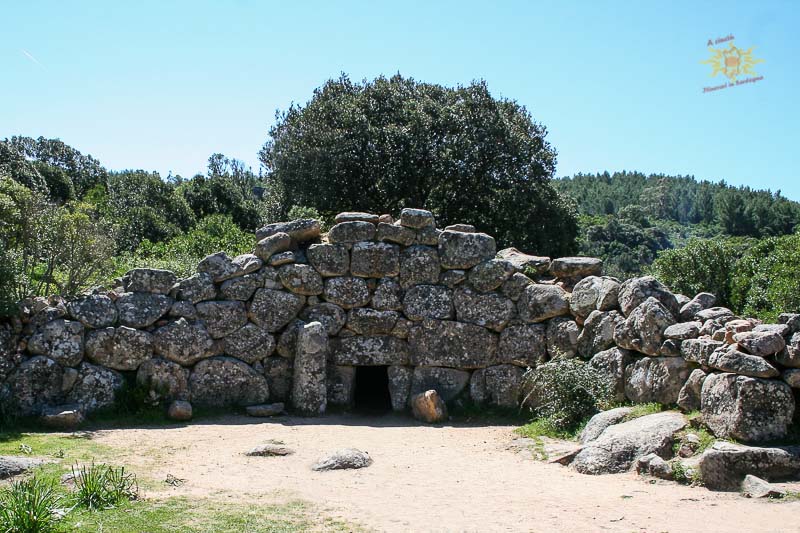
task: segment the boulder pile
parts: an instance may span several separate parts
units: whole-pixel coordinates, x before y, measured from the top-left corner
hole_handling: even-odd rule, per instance
[[[437,229],[433,213],[420,209],[403,209],[397,221],[388,215],[351,212],[339,214],[327,234],[318,220],[306,219],[270,224],[258,230],[253,252],[232,258],[217,252],[200,261],[194,274],[181,280],[169,271],[141,268],[131,270],[109,290],[100,289],[73,299],[37,298],[22,303],[20,316],[0,326],[0,404],[4,412],[20,416],[47,416],[68,411],[82,415],[112,407],[125,386],[140,389],[142,401],[173,406],[176,418],[191,417],[191,406],[259,406],[283,401],[294,413],[322,416],[329,405],[352,406],[358,366],[386,366],[392,408],[410,411],[411,399],[433,390],[445,405],[464,400],[502,407],[519,406],[524,371],[553,359],[580,357],[609,377],[619,400],[676,404],[686,411],[699,410],[716,436],[751,443],[784,437],[795,414],[795,393],[800,384],[800,315],[782,314],[780,324],[764,324],[716,306],[714,295],[703,293],[690,298],[673,293],[651,276],[622,281],[602,275],[602,260],[585,257],[548,258],[530,255],[510,247],[498,251],[494,238],[464,223]]]

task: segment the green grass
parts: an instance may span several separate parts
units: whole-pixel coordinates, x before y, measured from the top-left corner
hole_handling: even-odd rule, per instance
[[[90,433],[83,432],[71,434],[31,433],[5,432],[0,434],[0,455],[28,455],[61,459],[67,462],[74,461],[87,461],[93,458],[105,458],[113,455],[113,450],[108,446],[93,441]]]
[[[560,429],[547,418],[539,418],[528,423],[516,429],[515,433],[521,436],[530,438],[545,437],[567,440],[576,440],[588,421],[588,419],[576,427],[569,430]]]
[[[645,403],[641,404],[632,405],[632,411],[624,417],[623,422],[626,422],[641,417],[662,412],[664,409],[662,405],[658,403]]]
[[[723,439],[719,439],[712,434],[706,427],[698,427],[696,428],[688,428],[676,433],[673,445],[673,451],[676,455],[686,434],[692,433],[698,436],[700,441],[698,448],[695,451],[694,455],[699,455],[717,441]]]

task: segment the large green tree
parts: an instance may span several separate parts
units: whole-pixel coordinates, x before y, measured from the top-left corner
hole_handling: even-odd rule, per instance
[[[557,255],[573,251],[577,225],[573,203],[558,193],[550,183],[556,164],[556,152],[546,140],[546,128],[533,120],[528,110],[511,100],[494,98],[483,81],[454,89],[398,76],[354,83],[344,75],[321,86],[305,106],[293,105],[279,117],[259,155],[274,189],[282,192],[286,209],[296,204],[316,208],[325,215],[352,209],[376,212],[397,212],[403,207],[425,207],[435,212],[440,225],[465,221],[495,236],[501,245],[513,245],[530,252]]]

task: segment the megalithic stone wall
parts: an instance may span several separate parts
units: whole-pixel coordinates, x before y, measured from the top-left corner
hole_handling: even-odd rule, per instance
[[[524,371],[553,359],[580,357],[609,377],[619,401],[652,402],[701,410],[708,425],[720,436],[758,442],[784,436],[794,417],[796,389],[800,384],[800,315],[782,315],[780,325],[736,317],[730,310],[714,306],[714,295],[703,293],[691,299],[674,294],[650,276],[621,281],[602,275],[602,261],[585,257],[549,258],[529,255],[512,248],[497,251],[494,238],[464,223],[438,230],[431,212],[405,208],[398,219],[365,213],[341,213],[325,235],[318,220],[306,219],[268,225],[258,231],[254,253],[231,258],[220,252],[204,258],[194,275],[180,280],[170,271],[133,269],[114,287],[70,300],[36,298],[22,303],[21,315],[0,328],[0,404],[7,415],[38,416],[65,404],[87,413],[111,407],[124,384],[140,388],[146,402],[189,401],[196,405],[244,406],[273,401],[290,401],[298,413],[321,415],[328,405],[351,406],[358,365],[388,365],[390,396],[395,410],[407,410],[410,396],[434,388],[447,403],[466,401],[508,407],[520,405]]]

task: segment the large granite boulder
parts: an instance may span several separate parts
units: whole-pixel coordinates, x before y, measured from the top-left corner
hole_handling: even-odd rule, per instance
[[[405,208],[401,210],[399,222],[401,226],[417,229],[435,225],[435,220],[433,214],[427,210],[412,208]]]
[[[117,395],[124,385],[124,379],[121,374],[113,370],[84,362],[78,366],[78,377],[66,397],[67,403],[77,404],[83,412],[87,413],[109,409],[114,406]]]
[[[409,401],[413,371],[411,367],[406,366],[392,365],[387,370],[389,385],[389,391],[393,411],[405,411]]]
[[[111,326],[117,321],[117,310],[113,300],[106,295],[83,295],[67,303],[66,307],[69,314],[72,318],[79,321],[85,326],[91,328],[99,328]]]
[[[411,320],[418,321],[427,318],[445,320],[453,318],[453,302],[452,291],[448,288],[436,285],[415,285],[407,290],[403,299],[403,309],[405,316]]]
[[[203,360],[196,364],[191,373],[189,383],[192,405],[217,407],[230,406],[244,406],[265,403],[269,396],[269,392],[267,382],[264,376],[256,372],[251,366],[236,358],[221,356]]]
[[[381,311],[368,308],[357,308],[350,310],[347,314],[347,328],[352,331],[360,335],[388,335],[393,331],[400,315],[398,312],[389,310],[387,311]]]
[[[458,321],[480,325],[499,332],[507,325],[513,316],[514,304],[511,300],[497,293],[479,293],[467,288],[459,288],[454,291],[453,301]],[[441,316],[431,316],[428,318],[449,318]]]
[[[497,336],[481,326],[450,321],[436,320],[425,320],[413,327],[409,335],[410,361],[415,366],[443,366],[457,368],[482,368],[493,363],[497,346]]]
[[[497,258],[508,261],[518,270],[531,272],[540,275],[545,273],[548,269],[551,261],[549,257],[535,256],[523,253],[515,248],[507,248],[497,252]]]
[[[293,244],[292,238],[286,233],[282,232],[278,232],[258,240],[254,251],[256,256],[263,261],[269,261],[273,255],[292,250]]]
[[[611,348],[614,344],[614,333],[615,329],[623,324],[625,320],[624,316],[620,313],[616,311],[603,312],[598,310],[590,312],[583,325],[583,329],[577,339],[577,350],[581,357],[587,359],[600,352]]]
[[[236,276],[244,273],[240,271],[238,266],[234,264],[232,259],[224,252],[218,252],[207,256],[197,265],[197,271],[201,273],[205,273],[209,275],[215,283],[219,283]]]
[[[306,251],[308,261],[321,276],[326,277],[344,276],[348,273],[350,266],[350,258],[348,250],[345,245],[337,244],[313,244]]]
[[[598,371],[607,381],[609,385],[609,389],[615,401],[620,402],[626,400],[626,369],[629,364],[634,361],[633,353],[627,350],[616,347],[596,353],[589,361],[589,365]]]
[[[510,363],[525,367],[535,368],[539,364],[547,360],[547,327],[543,324],[522,324],[506,327],[500,335],[496,359],[497,363]]]
[[[263,269],[261,271],[229,279],[223,282],[220,286],[219,295],[220,299],[227,300],[232,300],[245,301],[249,300],[257,289],[264,286],[267,271]]]
[[[708,366],[726,372],[730,372],[746,376],[762,378],[769,378],[776,377],[781,373],[762,357],[748,354],[739,351],[732,347],[716,349],[709,358]]]
[[[590,419],[582,431],[579,437],[579,443],[585,444],[595,440],[600,436],[605,429],[611,426],[622,423],[633,411],[633,407],[619,407],[597,413]]]
[[[201,360],[213,355],[214,342],[203,324],[199,322],[190,322],[182,318],[154,330],[153,337],[153,346],[156,354],[164,358],[185,366],[190,366]]]
[[[4,412],[15,413],[21,416],[39,415],[47,405],[57,402],[62,393],[62,386],[64,379],[64,369],[53,360],[43,356],[35,356],[23,362],[13,371],[4,384],[0,385],[0,402],[4,407]]]
[[[681,356],[687,361],[707,366],[714,351],[723,346],[723,342],[705,338],[698,339],[688,339],[681,342]]]
[[[388,242],[398,244],[404,246],[410,246],[415,242],[416,236],[416,232],[412,229],[396,224],[380,222],[377,226],[376,236],[375,239],[382,242]]]
[[[400,264],[399,281],[402,288],[406,289],[415,285],[429,285],[438,283],[441,269],[438,253],[436,249],[428,246],[416,245],[404,249],[400,254]]]
[[[212,338],[221,338],[232,333],[240,328],[247,323],[247,312],[244,302],[238,301],[211,301],[207,302],[201,302],[196,305],[198,316],[205,324],[208,332]]]
[[[774,331],[750,331],[733,334],[733,339],[744,352],[756,356],[766,357],[780,352],[785,348],[786,344],[782,335]]]
[[[400,271],[400,257],[399,246],[392,244],[381,242],[358,242],[353,245],[351,252],[351,272],[353,276],[368,278],[373,278],[394,277],[399,275]]]
[[[284,291],[264,288],[257,290],[247,309],[250,321],[272,333],[277,332],[295,318],[305,304],[305,297]]]
[[[304,326],[298,335],[297,348],[294,364],[294,373],[291,397],[293,407],[301,414],[307,416],[318,416],[324,414],[327,404],[326,363],[328,348],[328,338],[323,325],[318,322],[313,322]]]
[[[689,377],[691,369],[684,359],[673,357],[644,357],[636,360],[625,367],[625,393],[627,398],[634,403],[643,403],[654,402],[667,405],[676,403],[681,389]]]
[[[549,267],[549,272],[558,278],[574,278],[595,275],[600,275],[602,272],[603,263],[601,259],[589,257],[561,257],[553,260]]]
[[[558,316],[569,314],[569,302],[566,291],[562,288],[556,285],[538,284],[532,284],[527,286],[517,302],[517,307],[519,316],[523,321],[531,323],[541,322],[550,318]]]
[[[572,464],[578,472],[585,474],[605,474],[626,472],[633,466],[638,458],[653,453],[667,460],[671,455],[675,434],[686,426],[686,421],[682,414],[672,412],[663,412],[641,417],[606,428],[599,437],[588,443],[576,456]]]
[[[627,319],[615,327],[614,334],[614,340],[618,346],[626,349],[633,350],[652,356],[658,355],[664,340],[664,331],[676,322],[668,309],[661,304],[656,298],[649,297],[632,311],[628,313]]]
[[[681,321],[690,321],[694,320],[697,314],[702,311],[713,307],[716,301],[716,297],[710,293],[703,292],[698,294],[691,300],[680,308],[679,317]]]
[[[335,224],[328,232],[328,239],[331,244],[352,244],[361,241],[369,241],[375,238],[376,231],[376,226],[368,222],[360,221],[352,221]]]
[[[468,277],[470,284],[474,290],[481,292],[487,292],[492,291],[500,287],[511,275],[515,273],[516,269],[511,262],[501,259],[492,259],[478,264],[469,271]]]
[[[409,362],[408,345],[405,340],[389,335],[380,335],[378,336],[358,336],[336,339],[331,342],[330,351],[330,356],[333,363],[339,365],[354,365],[377,366],[397,364],[405,365]]]
[[[483,373],[483,380],[485,388],[485,398],[487,403],[498,407],[511,409],[519,406],[520,395],[521,391],[523,378],[525,371],[524,369],[514,365],[503,364],[491,366],[475,371]]]
[[[394,278],[384,278],[378,282],[371,299],[370,303],[371,307],[377,310],[402,310],[402,290],[400,285]]]
[[[265,226],[256,231],[256,237],[259,241],[269,236],[279,233],[284,233],[291,237],[295,242],[304,242],[312,240],[320,236],[321,232],[321,226],[319,221],[315,219],[299,219],[294,221],[273,223]]]
[[[155,402],[169,402],[175,400],[188,400],[190,395],[188,383],[190,371],[173,362],[164,359],[156,358],[145,361],[140,365],[136,375],[137,386],[148,391],[148,399]]]
[[[694,369],[679,393],[677,404],[682,411],[687,412],[698,411],[701,407],[701,400],[702,386],[707,376],[706,372],[700,369]]]
[[[148,332],[121,326],[117,328],[110,327],[91,331],[86,335],[86,357],[97,364],[121,371],[132,371],[137,369],[143,362],[152,357],[153,351],[153,335]]]
[[[410,393],[412,397],[429,390],[435,390],[444,402],[450,402],[457,398],[465,391],[470,380],[470,372],[451,368],[418,366],[414,368],[411,383]]]
[[[195,304],[201,301],[210,300],[214,299],[218,293],[212,275],[205,272],[200,272],[178,282],[174,292],[176,299],[181,300],[188,301]]]
[[[156,294],[169,294],[177,280],[176,276],[173,272],[165,270],[148,268],[136,268],[127,272],[122,279],[125,292],[148,292]]]
[[[676,298],[663,284],[651,276],[646,276],[642,277],[629,279],[623,282],[620,287],[618,297],[619,304],[622,311],[625,316],[629,316],[635,309],[649,298],[654,298],[660,302],[673,316],[673,320],[679,316],[680,312]]]
[[[60,319],[48,322],[39,328],[30,338],[28,344],[28,351],[33,354],[46,356],[64,366],[76,366],[82,361],[84,350],[84,326],[80,322]]]
[[[446,269],[468,269],[487,259],[492,259],[496,252],[496,246],[494,238],[484,233],[465,233],[454,231],[444,231],[439,235],[438,244],[441,266]]]
[[[683,322],[668,326],[662,335],[667,339],[681,341],[689,339],[694,339],[698,337],[702,324],[699,322]]]
[[[738,491],[743,479],[748,475],[754,475],[770,481],[777,481],[800,480],[800,447],[796,446],[784,447],[755,447],[729,442],[718,441],[704,451],[699,458],[698,467],[703,484],[709,489],[716,490]]]
[[[547,326],[547,351],[550,359],[561,359],[572,358],[577,355],[578,339],[581,333],[581,329],[576,322],[569,317],[564,316],[552,318],[545,323]]]
[[[344,326],[348,319],[347,313],[339,306],[332,303],[323,302],[310,307],[305,307],[300,313],[300,318],[307,323],[317,321],[323,324],[329,336],[336,336]]]
[[[119,323],[124,326],[140,329],[145,328],[153,324],[168,312],[175,300],[165,295],[148,293],[135,293],[131,292],[121,294],[116,301]]]
[[[289,264],[281,266],[278,270],[279,278],[283,286],[288,290],[294,293],[308,296],[321,294],[323,291],[323,278],[312,266],[301,264]]]
[[[265,358],[272,354],[276,346],[276,342],[274,336],[262,328],[252,323],[248,322],[243,326],[227,336],[223,340],[223,347],[225,354],[241,360],[249,364],[252,364]]]
[[[704,422],[717,437],[734,439],[744,442],[761,442],[782,438],[786,435],[795,411],[795,403],[790,387],[782,381],[741,376],[731,373],[707,375],[702,387],[701,408]]]
[[[323,297],[327,301],[335,304],[345,309],[364,306],[370,301],[370,291],[366,282],[363,278],[355,277],[333,277],[325,280]]]

